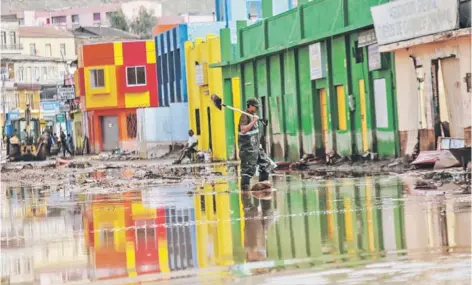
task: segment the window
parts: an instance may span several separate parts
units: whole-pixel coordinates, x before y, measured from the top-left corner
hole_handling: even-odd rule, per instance
[[[6,39],[6,32],[2,31],[1,34],[1,45],[5,45],[7,44]]]
[[[47,79],[47,67],[42,67],[42,78],[45,82]]]
[[[39,67],[35,67],[34,78],[33,77],[34,81],[39,81],[40,79],[40,71]]]
[[[14,108],[18,108],[20,103],[19,104],[20,100],[20,96],[18,92],[16,92],[15,95],[15,104]]]
[[[79,24],[79,15],[75,14],[77,15],[72,15],[71,18],[73,24]]]
[[[93,13],[93,20],[96,21],[100,21],[101,19],[101,14],[99,13]]]
[[[32,72],[32,68],[31,67],[27,67],[27,70],[26,79],[29,83],[30,82],[32,77],[32,73],[30,72]]]
[[[24,68],[22,67],[21,66],[18,70],[19,76],[19,80],[20,82],[24,81]]]
[[[47,56],[51,57],[52,55],[52,53],[51,44],[46,44],[45,47],[45,56]]]
[[[52,66],[49,66],[48,69],[48,73],[51,78],[55,77],[54,76],[54,71]]]
[[[65,43],[61,44],[60,43],[60,48],[61,56],[66,56],[66,47]]]
[[[137,67],[127,67],[127,85],[129,86],[146,85],[146,75],[145,68],[144,66],[141,66]]]
[[[136,114],[128,114],[127,117],[127,130],[128,138],[136,138],[137,134],[137,119]]]
[[[104,78],[104,71],[105,70],[101,69],[90,70],[91,83],[91,87],[94,88],[98,88],[105,87]]]
[[[52,24],[64,24],[68,21],[67,20],[66,16],[58,16],[50,18],[52,19]]]
[[[34,106],[35,108],[34,104],[33,95],[32,93],[28,93],[26,94],[25,95],[25,99],[26,105],[29,105],[30,107],[30,109],[35,109]]]
[[[195,113],[196,129],[196,134],[199,135],[201,134],[200,121],[200,111],[199,109],[195,109]]]
[[[118,13],[115,11],[109,11],[111,12],[106,12],[106,18],[109,22],[111,18],[111,17],[116,14]]]
[[[30,55],[32,55],[32,56],[36,55],[36,50],[35,45],[36,44],[32,43],[30,45]]]
[[[14,31],[10,31],[10,44],[12,45],[16,45],[16,32]]]
[[[338,130],[344,131],[347,130],[346,108],[345,96],[344,92],[344,88],[341,84],[340,86],[336,86],[337,107],[338,109]]]

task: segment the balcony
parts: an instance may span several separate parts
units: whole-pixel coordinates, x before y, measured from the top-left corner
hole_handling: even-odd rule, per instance
[[[0,45],[0,52],[3,53],[20,53],[23,48],[23,45],[19,44],[9,44],[3,45],[4,44]]]

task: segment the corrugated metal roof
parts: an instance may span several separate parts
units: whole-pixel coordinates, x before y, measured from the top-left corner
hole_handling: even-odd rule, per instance
[[[18,31],[20,37],[43,38],[73,38],[74,34],[70,31],[63,29],[55,27],[20,27],[19,26]]]
[[[89,36],[106,37],[122,39],[139,39],[139,36],[120,30],[112,28],[106,27],[80,27],[74,30],[74,34],[77,36]]]

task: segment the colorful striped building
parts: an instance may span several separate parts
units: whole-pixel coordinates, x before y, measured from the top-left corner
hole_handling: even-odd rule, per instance
[[[137,126],[136,109],[144,107],[158,107],[156,63],[154,41],[132,41],[130,42],[121,42],[90,44],[82,46],[78,51],[79,79],[79,89],[83,90],[81,95],[85,97],[85,107],[87,112],[89,141],[92,152],[109,151],[117,148],[136,149]]]

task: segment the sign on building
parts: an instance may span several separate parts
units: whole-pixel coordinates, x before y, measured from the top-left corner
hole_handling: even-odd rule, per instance
[[[368,61],[369,71],[377,70],[382,68],[381,59],[381,55],[379,51],[379,47],[377,44],[373,44],[368,46]]]
[[[75,97],[75,89],[73,85],[69,85],[71,86],[58,86],[57,89],[57,98],[60,100],[65,100],[74,99]]]
[[[199,87],[200,86],[204,85],[204,78],[203,65],[201,64],[197,64],[196,66],[195,64],[195,69],[196,83]]]
[[[456,29],[458,24],[458,0],[400,0],[377,6],[371,8],[375,31],[378,43],[382,45],[446,31]]]
[[[63,104],[62,106],[61,104],[59,111],[62,112],[69,112],[70,110],[70,104]]]
[[[377,41],[374,28],[369,30],[360,32],[358,39],[358,47],[362,47],[371,45],[377,43]]]
[[[66,120],[65,114],[60,114],[56,115],[56,123],[64,123]]]
[[[325,77],[325,69],[324,67],[322,54],[321,43],[318,42],[313,44],[309,46],[310,71],[310,76],[311,80],[320,79]]]
[[[41,112],[53,112],[59,110],[60,106],[60,103],[56,101],[45,101],[40,103],[41,108]]]

